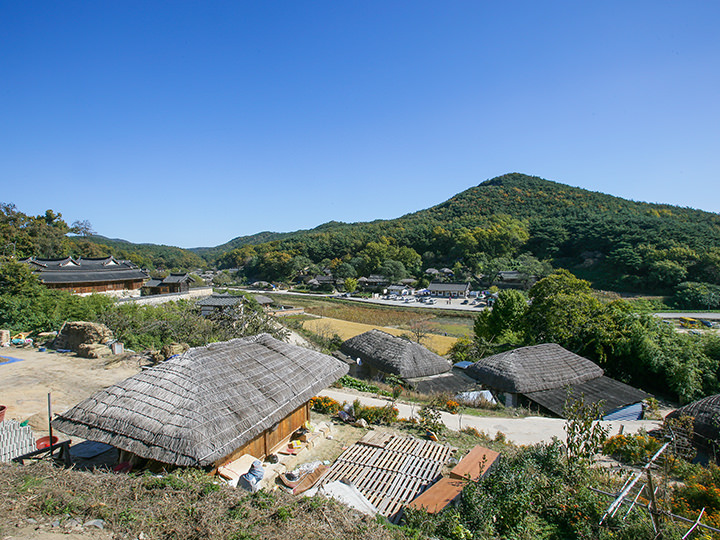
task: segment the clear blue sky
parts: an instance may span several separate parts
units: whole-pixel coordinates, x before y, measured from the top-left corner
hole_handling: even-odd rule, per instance
[[[189,247],[218,245],[242,234],[311,228],[329,220],[352,222],[395,217],[436,204],[491,177],[516,171],[627,198],[720,211],[720,41],[717,37],[720,3],[709,1],[498,2],[286,1],[0,1],[0,199],[31,215],[59,210],[68,222],[87,218],[99,234],[131,240]]]

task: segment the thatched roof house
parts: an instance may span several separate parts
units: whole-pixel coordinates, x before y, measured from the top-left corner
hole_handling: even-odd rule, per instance
[[[220,465],[245,453],[260,457],[270,453],[309,418],[308,400],[348,371],[345,364],[329,356],[279,341],[266,334],[257,336],[216,343],[193,349],[99,392],[57,417],[52,426],[64,433],[109,444],[146,459],[179,466],[197,466]]]
[[[641,417],[643,400],[650,396],[644,392],[604,376],[604,371],[591,361],[552,343],[519,348],[482,359],[468,368],[466,372],[485,386],[504,396],[506,405],[517,406],[521,396],[559,416],[563,416],[563,408],[570,392],[574,396],[582,396],[589,402],[602,402],[602,414],[604,419],[635,419]]]
[[[716,394],[691,403],[677,409],[668,414],[666,418],[677,418],[688,416],[694,418],[694,443],[700,447],[715,450],[720,441],[720,426],[717,421],[720,417],[720,394]]]
[[[507,392],[522,394],[556,388],[579,383],[602,376],[604,371],[592,362],[563,348],[556,344],[549,343],[535,346],[518,348],[482,359],[467,369],[467,373],[490,387]]]
[[[380,330],[374,329],[349,339],[342,344],[340,350],[345,354],[355,360],[359,359],[361,364],[373,372],[396,375],[405,379],[435,375],[450,371],[452,366],[450,361],[430,351],[418,343],[394,336]]]

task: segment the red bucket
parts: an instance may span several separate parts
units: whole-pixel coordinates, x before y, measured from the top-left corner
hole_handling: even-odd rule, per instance
[[[47,448],[53,445],[58,443],[58,437],[54,436],[52,438],[52,442],[50,436],[46,436],[39,438],[36,442],[36,446],[38,450]]]
[[[0,422],[4,421],[5,414],[7,409],[7,407],[3,405],[0,405]]]

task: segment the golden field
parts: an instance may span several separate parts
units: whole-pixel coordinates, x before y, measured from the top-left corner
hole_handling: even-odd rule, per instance
[[[318,334],[330,336],[336,334],[345,340],[375,328],[396,336],[405,335],[410,335],[409,331],[399,329],[353,322],[331,318],[321,317],[323,318],[312,319],[304,321],[303,327],[310,331]],[[441,355],[445,355],[457,340],[457,338],[432,334],[428,334],[423,338],[422,345]]]

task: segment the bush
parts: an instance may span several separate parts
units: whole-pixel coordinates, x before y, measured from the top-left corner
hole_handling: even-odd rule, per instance
[[[697,467],[694,474],[687,478],[684,485],[679,485],[673,490],[672,501],[673,511],[690,518],[694,519],[703,507],[706,512],[706,517],[703,521],[707,524],[716,527],[720,527],[720,468],[712,463],[706,468]]]
[[[453,414],[455,414],[459,411],[460,407],[459,403],[453,400],[447,400],[445,403],[445,410]]]
[[[353,404],[353,413],[356,419],[363,419],[370,424],[390,424],[397,421],[399,412],[398,409],[391,404],[381,407],[367,406],[362,405],[359,400],[355,400]]]
[[[604,442],[602,449],[602,453],[612,457],[624,463],[634,465],[646,463],[653,454],[660,448],[661,442],[642,431],[637,434],[625,435],[621,434],[611,437]]]
[[[389,395],[389,393],[382,390],[376,385],[345,375],[336,382],[342,387],[351,388],[359,391],[379,394],[382,395]]]
[[[311,410],[323,414],[328,414],[333,415],[337,413],[341,408],[341,404],[337,401],[329,397],[325,396],[316,396],[310,399],[310,404]]]

